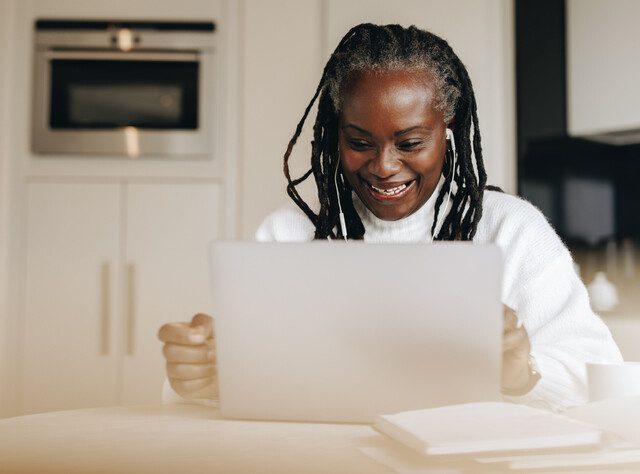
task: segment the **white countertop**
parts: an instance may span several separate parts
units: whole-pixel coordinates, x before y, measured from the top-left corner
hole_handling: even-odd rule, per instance
[[[240,421],[223,419],[215,408],[189,404],[99,408],[54,412],[0,419],[0,473],[175,473],[385,473],[392,472],[417,473],[498,472],[495,465],[481,469],[479,464],[452,460],[446,465],[424,457],[378,433],[370,425],[278,422]],[[640,396],[598,402],[568,411],[570,417],[594,424],[631,442],[640,443]],[[630,472],[613,469],[598,472]]]
[[[99,408],[45,413],[0,420],[0,472],[129,473],[163,473],[182,474],[195,472],[220,473],[257,473],[270,472],[323,473],[334,472],[357,473],[389,473],[388,469],[360,452],[357,448],[381,446],[392,442],[366,425],[256,422],[223,420],[215,408],[194,405],[167,405]]]

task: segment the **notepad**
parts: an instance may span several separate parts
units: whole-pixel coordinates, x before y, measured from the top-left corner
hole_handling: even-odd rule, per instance
[[[604,432],[595,426],[546,411],[526,406],[503,402],[481,402],[402,412],[391,415],[382,415],[377,418],[374,426],[377,430],[399,442],[427,455],[469,455],[481,453],[574,448],[585,448],[599,446],[604,440]]]

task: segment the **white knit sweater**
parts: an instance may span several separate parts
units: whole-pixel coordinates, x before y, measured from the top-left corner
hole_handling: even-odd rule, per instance
[[[502,249],[504,258],[502,302],[515,310],[530,338],[532,353],[542,377],[533,390],[525,396],[511,399],[518,402],[557,409],[587,402],[586,375],[585,362],[618,362],[623,359],[604,322],[591,310],[586,289],[576,274],[570,253],[539,210],[529,203],[519,198],[499,192],[485,191],[483,203],[483,213],[474,238],[475,243],[495,243]],[[433,222],[435,193],[416,213],[397,221],[385,221],[377,218],[354,195],[354,204],[365,228],[365,242],[399,243],[404,242],[431,242],[430,229]],[[269,215],[258,229],[255,240],[287,242],[308,241],[314,238],[314,227],[301,210],[292,204]],[[163,398],[166,402],[177,398],[166,383]]]
[[[530,338],[532,353],[542,377],[534,389],[526,396],[511,399],[524,403],[558,408],[585,403],[587,399],[585,362],[618,362],[622,360],[620,352],[604,322],[591,310],[586,289],[575,272],[572,258],[568,250],[539,210],[525,200],[507,194],[494,191],[484,191],[483,212],[473,243],[495,243],[502,249],[504,258],[502,302],[515,310]],[[354,195],[354,204],[365,228],[364,242],[430,242],[436,192],[416,213],[397,221],[385,221],[376,217]],[[258,241],[277,241],[288,242],[313,240],[314,227],[301,210],[291,205],[268,216],[255,234]]]

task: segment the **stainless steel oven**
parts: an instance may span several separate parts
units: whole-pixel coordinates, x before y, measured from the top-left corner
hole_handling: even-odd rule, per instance
[[[34,101],[32,124],[32,150],[40,154],[96,154],[135,157],[148,155],[187,158],[211,156],[215,134],[215,110],[217,84],[215,73],[215,25],[211,22],[188,22],[82,21],[37,20],[35,36]]]

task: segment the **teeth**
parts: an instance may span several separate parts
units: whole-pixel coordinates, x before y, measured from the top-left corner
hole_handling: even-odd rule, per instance
[[[399,193],[404,190],[407,186],[406,184],[403,184],[394,188],[389,189],[385,190],[380,188],[378,188],[370,184],[371,188],[378,192],[382,194],[392,196],[390,195],[395,195]]]

